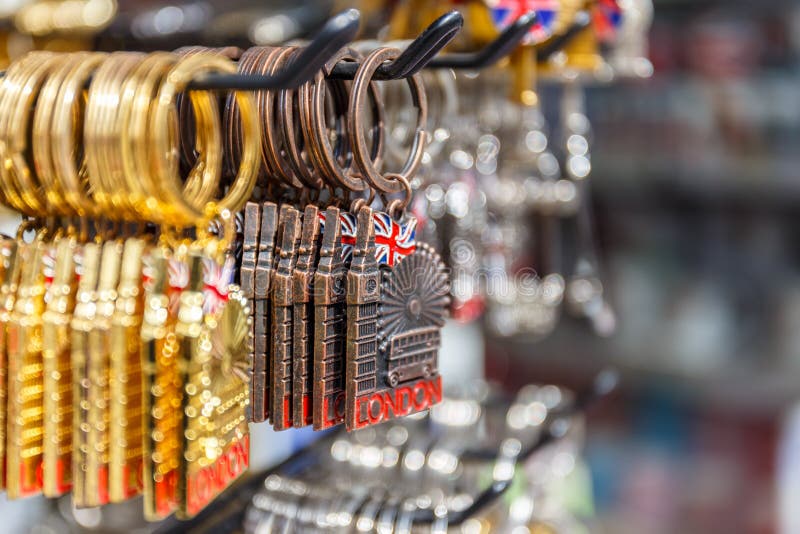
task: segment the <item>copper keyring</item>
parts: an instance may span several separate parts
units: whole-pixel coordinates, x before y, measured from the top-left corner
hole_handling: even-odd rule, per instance
[[[303,124],[304,132],[309,139],[322,174],[330,177],[332,185],[355,191],[362,191],[369,186],[355,171],[349,135],[343,135],[342,126],[346,132],[349,107],[349,99],[341,93],[347,93],[347,88],[342,82],[337,83],[326,79],[335,64],[341,61],[357,61],[361,59],[361,55],[350,49],[344,49],[332,59],[316,77],[304,99],[304,103],[307,107],[305,115],[310,119]],[[370,82],[369,89],[372,104],[373,122],[373,141],[370,157],[376,168],[381,168],[385,134],[383,117],[384,113],[382,99],[376,84]],[[332,95],[334,106],[338,106],[340,98],[347,98],[347,102],[343,102],[343,113],[336,117],[343,116],[344,120],[336,120],[337,142],[336,146],[332,148],[326,121],[325,106],[328,93]]]
[[[284,154],[285,147],[278,123],[281,113],[275,99],[275,91],[265,91],[260,96],[259,100],[262,105],[263,133],[262,151],[268,166],[272,168],[275,176],[291,188],[302,189],[304,185],[295,174],[288,160],[288,155]],[[295,51],[296,47],[285,47],[275,56],[270,56],[271,64],[266,62],[261,64],[261,74],[271,75],[278,71],[288,60]]]
[[[233,92],[228,92],[226,98],[222,121],[225,146],[224,162],[225,166],[225,173],[231,175],[235,173],[240,161],[241,145],[241,127],[240,122],[239,109]],[[254,63],[254,58],[261,48],[250,48],[241,55],[237,64],[237,71],[241,74],[252,74],[252,70]],[[264,163],[262,159],[261,166],[263,171]]]
[[[409,181],[416,171],[422,159],[427,136],[425,128],[427,120],[427,102],[421,75],[418,73],[406,78],[412,97],[413,104],[418,110],[414,139],[407,159],[400,173],[389,173],[382,175],[367,155],[368,150],[366,136],[360,127],[362,120],[362,106],[367,93],[367,89],[375,72],[384,62],[392,60],[399,56],[400,50],[388,48],[379,48],[369,54],[362,63],[354,77],[350,101],[350,111],[348,127],[354,158],[365,179],[376,189],[385,193],[395,193],[405,189],[401,179]]]
[[[287,161],[294,174],[308,189],[319,190],[323,185],[323,181],[313,163],[307,161],[311,155],[310,144],[302,134],[302,128],[295,128],[295,114],[302,115],[306,108],[303,104],[301,90],[310,86],[310,81],[297,89],[283,89],[278,92],[277,111],[280,123],[284,150]],[[299,117],[299,122],[302,123],[302,117]]]

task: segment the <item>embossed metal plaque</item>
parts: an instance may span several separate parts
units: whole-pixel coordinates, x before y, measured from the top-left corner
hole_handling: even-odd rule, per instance
[[[425,410],[442,400],[441,380],[438,374],[438,349],[449,302],[449,282],[444,264],[434,250],[424,243],[416,243],[413,238],[414,223],[399,224],[384,213],[367,213],[363,207],[358,216],[358,227],[353,259],[347,280],[346,424],[349,431]],[[375,233],[382,234],[383,242],[376,248]]]
[[[269,301],[271,280],[273,271],[275,242],[278,226],[278,209],[276,203],[264,202],[261,206],[261,220],[254,280],[254,296],[251,302],[254,320],[253,329],[253,368],[251,380],[251,402],[250,411],[254,422],[265,421],[270,415],[269,373],[270,361],[269,356],[270,318]]]
[[[270,292],[271,322],[271,367],[270,372],[271,420],[275,430],[284,430],[292,426],[292,399],[293,305],[293,291],[292,276],[296,259],[296,253],[300,237],[300,215],[296,209],[288,207],[283,211],[280,219],[279,236],[280,245],[277,251],[277,263],[272,276]]]
[[[312,388],[314,337],[314,305],[313,301],[314,275],[318,259],[320,227],[319,212],[317,206],[309,205],[304,210],[300,243],[297,253],[297,259],[293,275],[293,365],[292,369],[293,381],[292,392],[293,426],[301,427],[312,424]]]
[[[344,356],[346,333],[345,317],[346,313],[345,292],[346,272],[349,265],[345,263],[342,241],[342,225],[339,208],[330,207],[320,216],[323,224],[322,241],[320,247],[320,257],[314,280],[314,323],[313,424],[315,430],[322,430],[344,422],[345,410],[344,371]],[[347,223],[352,223],[348,214]]]

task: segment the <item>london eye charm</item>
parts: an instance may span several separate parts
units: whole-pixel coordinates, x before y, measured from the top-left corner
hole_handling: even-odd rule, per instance
[[[414,240],[413,221],[402,225],[383,213],[374,213],[370,208],[362,208],[358,214],[356,237],[352,262],[347,277],[346,409],[346,424],[348,431],[426,410],[442,399],[441,378],[438,374],[438,352],[441,342],[441,329],[444,324],[449,303],[449,281],[444,264],[432,247]],[[380,246],[376,246],[376,234],[380,234]]]

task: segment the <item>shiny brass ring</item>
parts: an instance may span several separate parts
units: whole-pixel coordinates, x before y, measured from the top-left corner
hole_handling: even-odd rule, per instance
[[[53,168],[60,193],[69,210],[81,217],[93,214],[96,206],[89,197],[90,186],[87,174],[87,168],[83,160],[83,151],[82,147],[85,107],[86,100],[84,87],[97,68],[108,56],[104,53],[82,53],[77,54],[62,82],[59,89],[49,126],[49,146],[45,147],[51,154]]]
[[[10,201],[12,196],[16,196],[17,209],[30,215],[41,216],[51,215],[43,189],[38,182],[38,178],[33,171],[33,162],[29,162],[29,127],[34,104],[41,88],[50,73],[64,62],[66,56],[62,54],[38,53],[31,53],[15,65],[16,69],[9,68],[10,77],[3,80],[11,85],[4,93],[2,108],[6,121],[2,128],[4,159],[2,174],[6,184],[11,186],[5,194]]]
[[[126,79],[144,58],[144,54],[127,52],[117,52],[110,55],[96,70],[88,92],[86,108],[86,120],[84,128],[84,148],[89,180],[92,187],[92,197],[103,216],[117,220],[127,217],[136,217],[136,212],[125,190],[119,191],[119,185],[112,182],[109,155],[110,146],[114,146],[114,124],[117,118],[123,85]]]
[[[196,193],[190,190],[186,196],[181,191],[182,182],[179,175],[178,141],[175,106],[175,99],[178,93],[184,91],[191,80],[199,75],[216,72],[231,74],[236,73],[236,65],[228,59],[210,54],[197,54],[181,58],[164,78],[150,113],[150,162],[152,175],[166,204],[166,216],[178,224],[199,226],[219,212],[225,210],[238,211],[250,196],[256,180],[258,171],[258,144],[260,133],[254,98],[250,93],[242,91],[234,92],[241,115],[242,141],[242,155],[237,174],[224,197],[216,203],[210,202],[217,189],[221,173],[222,157],[222,144],[220,118],[216,109],[211,106],[197,106],[194,110],[198,126],[198,132],[204,136],[204,143],[198,144],[199,160],[191,174],[198,173],[204,177]],[[191,91],[190,96],[202,91]]]

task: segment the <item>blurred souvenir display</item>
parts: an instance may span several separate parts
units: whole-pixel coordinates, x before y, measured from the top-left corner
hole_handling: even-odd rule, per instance
[[[792,505],[800,475],[797,447],[798,282],[791,217],[796,204],[800,107],[796,104],[799,6],[778,0],[760,9],[743,0],[516,0],[268,1],[0,0],[0,506],[9,532],[509,532],[793,532],[800,523]]]

